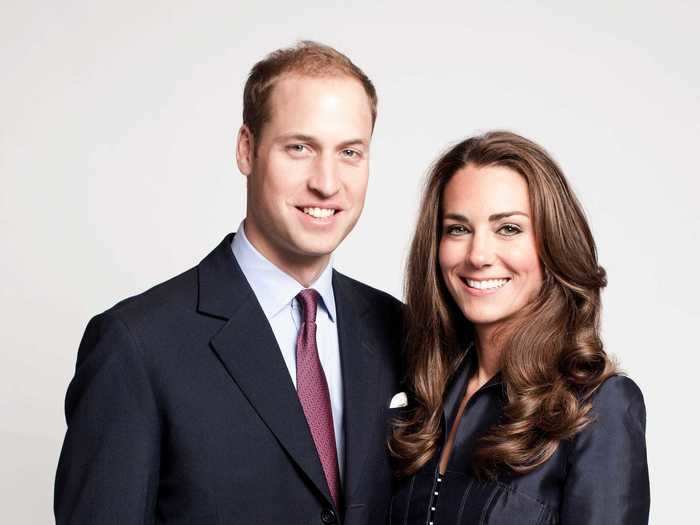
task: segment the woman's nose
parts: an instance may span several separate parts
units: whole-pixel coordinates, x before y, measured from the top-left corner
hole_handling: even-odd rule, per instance
[[[488,234],[475,232],[472,237],[472,241],[469,247],[467,255],[467,260],[470,265],[475,268],[481,268],[486,266],[490,266],[493,262],[494,255],[492,243]]]

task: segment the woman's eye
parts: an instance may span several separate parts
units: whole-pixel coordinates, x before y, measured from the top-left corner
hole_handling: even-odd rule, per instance
[[[513,236],[519,234],[522,230],[517,226],[513,224],[506,224],[502,226],[501,226],[498,231],[504,235],[509,236]]]
[[[461,235],[465,233],[468,233],[468,230],[462,225],[454,224],[456,225],[448,225],[446,228],[446,233],[449,235]]]

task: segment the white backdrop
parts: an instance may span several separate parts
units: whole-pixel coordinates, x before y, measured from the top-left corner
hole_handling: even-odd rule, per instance
[[[51,522],[53,479],[65,427],[62,401],[73,371],[78,343],[89,317],[197,263],[244,215],[244,184],[234,165],[234,139],[240,122],[242,89],[249,68],[267,52],[300,39],[316,39],[345,51],[374,80],[381,98],[373,147],[369,195],[361,222],[335,255],[337,268],[401,297],[402,268],[416,212],[419,188],[427,166],[445,146],[476,132],[498,127],[514,130],[544,145],[559,160],[588,212],[610,283],[604,295],[604,336],[607,347],[644,390],[648,413],[648,448],[652,488],[652,524],[680,523],[695,507],[697,378],[698,272],[698,140],[700,136],[700,68],[698,64],[700,6],[694,2],[501,2],[346,2],[122,1],[1,0],[0,5],[0,189],[0,407],[0,506],[3,524],[43,524]]]

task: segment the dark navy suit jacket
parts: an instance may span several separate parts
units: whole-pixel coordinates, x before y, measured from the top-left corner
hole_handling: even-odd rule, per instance
[[[342,508],[335,508],[297,395],[272,331],[254,295],[230,251],[230,235],[196,267],[140,295],[123,301],[90,321],[79,349],[75,375],[68,389],[65,408],[68,427],[57,470],[54,509],[58,524],[327,524],[342,522],[351,525],[383,523],[391,491],[391,473],[385,450],[389,399],[397,391],[400,303],[388,295],[334,272],[333,283],[336,301],[344,396],[346,453]]]
[[[391,507],[389,525],[424,525],[429,522],[430,508],[435,507],[433,525],[640,525],[648,523],[650,500],[645,438],[645,407],[641,391],[631,379],[619,375],[608,378],[598,389],[592,398],[591,423],[571,440],[561,442],[556,452],[544,464],[525,475],[503,475],[496,480],[478,481],[471,472],[471,459],[477,439],[489,428],[500,420],[505,400],[504,386],[499,374],[473,394],[458,425],[453,451],[436,497],[436,476],[440,452],[415,475],[404,479],[398,486]],[[469,351],[464,364],[449,388],[444,405],[443,425],[450,429],[474,366],[473,351]]]

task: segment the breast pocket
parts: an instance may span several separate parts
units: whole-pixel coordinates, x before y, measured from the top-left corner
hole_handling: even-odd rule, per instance
[[[554,522],[552,513],[549,507],[532,497],[516,490],[511,487],[499,483],[498,488],[492,495],[491,501],[486,507],[479,523],[486,525],[511,525],[516,523],[520,525],[549,525]]]

